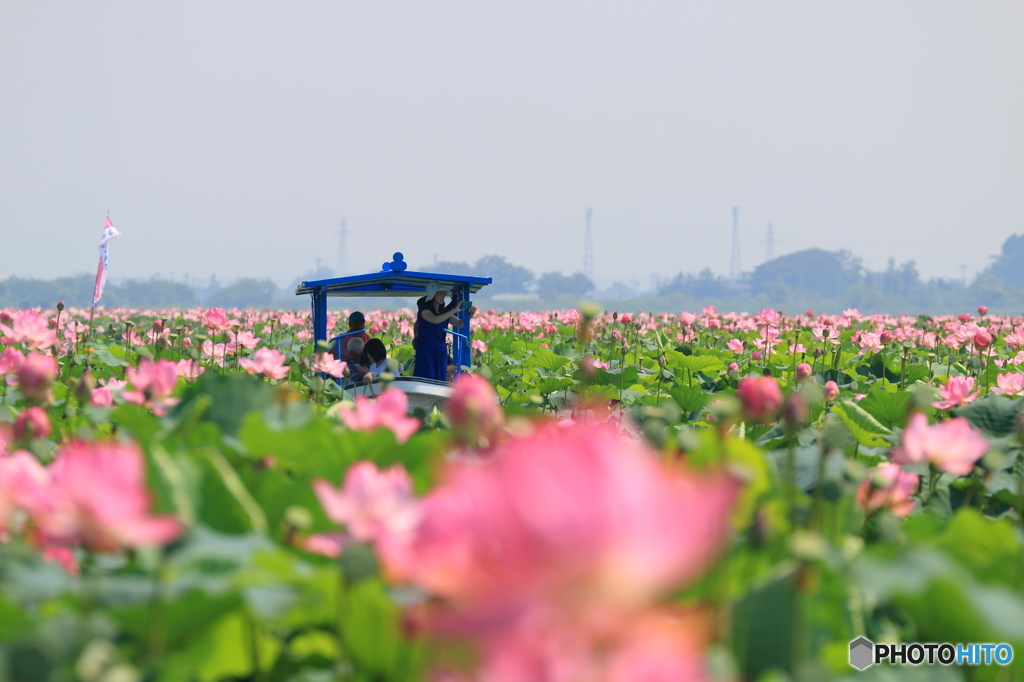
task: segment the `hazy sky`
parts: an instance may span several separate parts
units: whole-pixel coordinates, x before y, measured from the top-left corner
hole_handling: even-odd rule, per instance
[[[889,259],[916,260],[923,275],[953,277],[982,270],[1010,234],[1024,231],[1024,2],[1012,1],[603,2],[599,0],[438,1],[44,2],[0,0],[0,273],[47,277],[95,270],[97,244],[107,210],[123,235],[111,245],[112,276],[270,276],[282,284],[311,269],[317,257],[333,268],[337,259],[337,223],[347,218],[351,270],[374,271],[398,249],[414,267],[441,259],[472,260],[493,252],[539,272],[581,270],[585,208],[593,207],[595,279],[649,282],[651,273],[729,269],[733,205],[741,205],[742,268],[764,262],[766,225],[774,223],[778,254],[809,247],[848,248],[877,270]]]

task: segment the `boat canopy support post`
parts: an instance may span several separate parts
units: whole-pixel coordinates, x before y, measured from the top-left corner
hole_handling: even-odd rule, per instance
[[[327,342],[327,297],[326,292],[322,287],[312,293],[312,317],[314,336],[314,353],[320,353],[320,341]]]
[[[453,356],[457,369],[457,374],[462,372],[462,367],[471,367],[471,351],[472,331],[469,310],[461,310],[456,317],[460,322],[461,327],[459,330],[464,337],[455,336],[453,340]],[[464,284],[461,289],[461,296],[462,300],[466,301],[470,300],[470,288],[468,284]]]

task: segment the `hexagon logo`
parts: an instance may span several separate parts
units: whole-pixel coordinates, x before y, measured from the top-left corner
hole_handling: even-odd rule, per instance
[[[873,664],[873,650],[874,646],[872,642],[864,637],[860,637],[850,642],[849,655],[849,664],[862,672],[864,670]]]

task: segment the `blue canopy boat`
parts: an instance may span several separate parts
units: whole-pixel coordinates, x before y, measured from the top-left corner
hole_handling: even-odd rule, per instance
[[[311,295],[311,300],[314,343],[328,342],[327,317],[327,297],[423,297],[428,284],[435,281],[446,287],[452,295],[460,294],[463,301],[493,282],[491,278],[462,275],[408,271],[402,252],[394,253],[392,261],[383,263],[381,270],[375,273],[302,282],[296,289],[296,295]],[[448,398],[451,392],[451,384],[421,378],[400,376],[391,383],[392,387],[402,390],[409,396],[410,408],[420,405],[433,407]],[[469,310],[461,310],[452,320],[452,357],[458,373],[471,364],[471,332]],[[372,384],[362,384],[349,389],[353,394],[375,395],[380,389]],[[330,341],[339,341],[345,334],[332,337]]]

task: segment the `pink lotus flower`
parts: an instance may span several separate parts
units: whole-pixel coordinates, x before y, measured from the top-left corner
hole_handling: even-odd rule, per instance
[[[856,495],[856,503],[869,513],[883,508],[889,510],[898,517],[908,517],[915,506],[912,497],[918,488],[920,477],[916,474],[904,472],[898,464],[888,463],[879,466],[859,486]]]
[[[49,474],[32,454],[22,450],[7,456],[0,455],[0,536],[13,530],[14,511],[27,509],[36,498],[40,489],[48,482]]]
[[[978,398],[979,393],[976,391],[971,393],[974,386],[974,378],[970,377],[954,376],[949,378],[946,384],[939,392],[943,400],[933,403],[933,407],[943,410],[949,410],[955,407],[965,405]]]
[[[0,376],[3,376],[17,373],[24,361],[24,355],[19,351],[12,347],[8,347],[0,355]]]
[[[228,318],[224,310],[219,308],[211,308],[204,313],[202,317],[202,323],[209,329],[221,332],[225,331],[231,327],[231,323]]]
[[[207,339],[201,344],[200,351],[203,358],[211,359],[218,365],[223,367],[225,363],[225,358],[233,352],[231,345],[224,343],[215,343]]]
[[[90,400],[90,405],[101,408],[109,408],[113,403],[113,396],[110,389],[106,387],[100,387],[93,390]]]
[[[49,393],[50,384],[58,377],[58,362],[53,356],[36,353],[30,353],[25,358],[18,372],[18,383],[21,391],[30,401],[40,402],[46,399]]]
[[[463,373],[455,380],[453,393],[445,410],[451,421],[453,431],[458,442],[470,448],[486,448],[499,442],[504,432],[504,413],[494,388],[487,380],[476,374]]]
[[[758,318],[758,326],[777,327],[780,325],[782,319],[781,314],[774,309],[768,308],[770,309],[761,309]]]
[[[166,414],[167,408],[177,403],[179,399],[169,398],[176,385],[178,374],[176,364],[167,360],[151,361],[147,359],[142,359],[137,368],[131,367],[127,369],[127,377],[135,391],[124,391],[122,395],[125,401],[145,406],[151,409],[158,417]]]
[[[810,364],[806,363],[799,363],[796,368],[796,378],[798,382],[806,381],[812,374],[813,370]]]
[[[412,482],[406,470],[399,464],[380,472],[372,462],[360,461],[349,468],[342,487],[337,489],[323,479],[314,480],[312,486],[326,514],[332,522],[346,527],[351,536],[358,541],[381,542],[404,541],[412,532],[420,520],[420,511],[418,503],[413,496]]]
[[[473,339],[471,343],[471,347],[475,352],[480,353],[487,353],[488,348],[485,342],[479,339]]]
[[[243,330],[234,335],[234,342],[237,347],[245,348],[250,350],[256,348],[261,337],[254,337],[253,331]]]
[[[960,476],[968,474],[973,470],[975,462],[983,456],[989,447],[988,441],[981,434],[974,430],[965,418],[956,418],[941,422],[933,426],[929,426],[927,417],[922,413],[914,413],[903,433],[902,444],[892,450],[892,461],[901,464],[910,464],[928,462],[942,471]]]
[[[199,363],[191,359],[183,358],[176,363],[175,368],[178,376],[191,380],[195,380],[207,369]]]
[[[781,389],[774,377],[762,377],[751,379],[744,379],[739,383],[737,394],[743,409],[744,418],[750,421],[761,423],[765,423],[775,418],[781,408],[783,400]]]
[[[341,403],[338,408],[341,419],[348,428],[360,431],[371,431],[381,428],[388,428],[394,433],[397,441],[402,444],[418,430],[420,423],[418,419],[407,416],[408,408],[407,398],[403,392],[396,389],[386,389],[374,400],[356,395],[354,406],[348,403]]]
[[[977,310],[979,315],[982,316],[986,315],[988,312],[988,307],[986,306],[980,305],[982,306],[978,306]]]
[[[734,353],[738,354],[742,353],[744,349],[744,345],[743,341],[735,338],[731,338],[727,343],[727,347]]]
[[[150,516],[147,511],[150,504],[142,455],[137,446],[110,442],[72,442],[61,449],[55,462],[49,467],[49,482],[36,492],[28,506],[35,528],[37,542],[44,546],[83,544],[97,551],[111,551],[122,548],[166,544],[178,536],[182,529],[180,522],[171,516]]]
[[[283,353],[274,349],[264,347],[257,350],[251,359],[241,358],[238,362],[249,374],[262,374],[270,378],[281,379],[287,376],[289,369],[285,362],[285,357]]]
[[[69,575],[75,576],[79,575],[79,566],[73,550],[69,548],[56,546],[44,548],[42,555],[44,560],[60,564]]]
[[[993,336],[988,332],[984,330],[978,330],[973,337],[973,342],[976,348],[983,350],[992,345],[993,341]]]
[[[423,518],[410,544],[388,548],[383,554],[387,569],[441,598],[427,623],[432,630],[472,637],[482,655],[487,680],[671,680],[700,666],[698,641],[685,639],[697,629],[681,625],[677,631],[664,613],[650,610],[652,600],[697,578],[714,560],[729,536],[729,518],[738,490],[737,482],[721,472],[700,475],[669,470],[648,450],[622,441],[611,425],[545,424],[511,441],[493,460],[452,464],[442,482],[422,503]]]
[[[840,396],[840,389],[835,381],[830,380],[825,383],[823,388],[825,400],[829,402],[835,401]]]
[[[342,378],[347,368],[347,363],[336,359],[328,353],[322,353],[312,366],[313,371],[326,373],[336,378]]]
[[[56,331],[50,328],[47,319],[32,310],[16,311],[12,316],[11,326],[0,324],[0,330],[4,335],[0,340],[5,344],[22,344],[26,349],[35,350],[44,350],[56,345],[57,341]]]
[[[1014,372],[1012,373],[1001,374],[997,376],[997,381],[998,387],[991,390],[995,393],[1010,396],[1014,396],[1024,391],[1024,374]]]
[[[19,440],[26,439],[44,439],[48,437],[52,428],[48,415],[41,407],[33,406],[24,409],[17,417],[14,424],[14,437]]]

